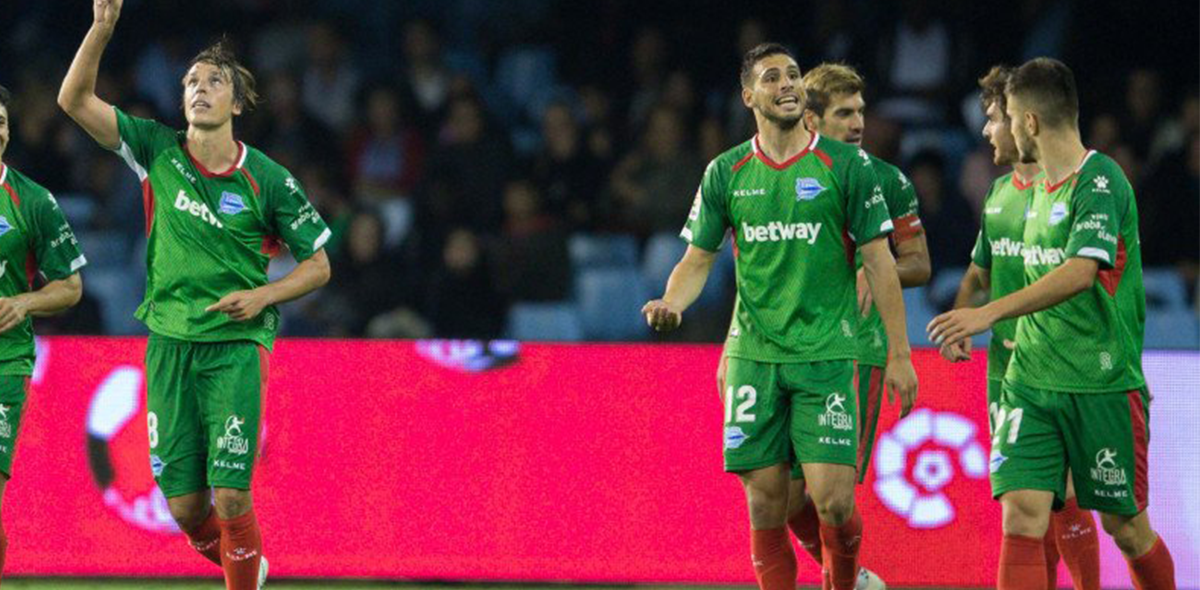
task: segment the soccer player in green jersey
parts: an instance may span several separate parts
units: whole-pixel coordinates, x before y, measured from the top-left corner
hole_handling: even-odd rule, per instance
[[[827,63],[819,65],[805,73],[802,81],[807,98],[804,113],[805,128],[829,138],[861,146],[865,120],[864,80],[854,69],[843,64]],[[869,464],[882,401],[883,371],[887,361],[885,334],[881,317],[872,303],[860,257],[856,252],[858,308],[866,315],[859,317],[857,331],[858,351],[857,384],[858,406],[858,483],[863,482]],[[872,155],[871,160],[881,184],[885,201],[894,226],[891,239],[896,255],[896,269],[903,288],[926,284],[930,275],[930,263],[925,236],[918,214],[918,201],[913,185],[898,168]],[[798,464],[792,466],[792,480],[789,492],[788,526],[796,536],[800,544],[820,566],[822,562],[818,515],[815,506],[805,494],[802,470]],[[887,585],[872,571],[860,567],[856,590],[882,590]],[[718,368],[718,391],[724,391],[725,360],[723,356]]]
[[[956,309],[936,317],[927,327],[933,340],[950,346],[1005,319],[1018,318],[1013,352],[1003,382],[990,462],[993,493],[1002,503],[1004,533],[998,578],[1000,590],[1047,588],[1043,542],[1052,508],[1064,505],[1067,477],[1072,478],[1079,507],[1100,511],[1102,524],[1125,556],[1137,589],[1175,589],[1174,567],[1165,543],[1152,529],[1147,515],[1149,397],[1141,365],[1145,309],[1137,209],[1132,188],[1116,161],[1083,146],[1078,128],[1078,97],[1071,69],[1056,60],[1038,57],[1017,69],[1006,84],[1005,106],[1021,162],[1038,162],[1046,177],[1035,187],[1025,220],[1022,250],[1026,286],[979,308]]]
[[[50,193],[44,188],[4,163],[3,157],[10,140],[10,113],[11,93],[0,85],[0,504],[11,475],[12,462],[35,359],[35,349],[31,318],[59,313],[76,304],[81,297],[82,287],[79,271],[86,263],[71,229]],[[4,567],[7,539],[0,521],[0,575]],[[46,284],[34,290],[35,274],[40,274]]]
[[[725,470],[738,474],[746,493],[752,533],[752,562],[761,589],[794,589],[798,569],[786,527],[791,463],[800,463],[819,518],[823,560],[836,590],[852,590],[856,583],[862,522],[854,506],[857,451],[854,363],[857,354],[854,250],[859,244],[868,283],[885,324],[889,347],[885,382],[910,409],[918,388],[905,335],[904,310],[895,265],[886,238],[893,227],[871,157],[860,149],[807,130],[802,123],[805,99],[800,69],[786,47],[764,43],[745,54],[741,75],[743,104],[754,112],[758,134],[710,162],[681,236],[690,244],[668,281],[664,297],[648,302],[642,311],[651,327],[661,331],[674,329],[701,291],[727,233],[733,233],[738,293],[733,323],[726,342],[724,446]]]
[[[994,301],[1025,286],[1024,260],[1021,252],[1026,213],[1032,199],[1035,184],[1043,179],[1037,163],[1021,163],[1005,110],[1004,89],[1013,69],[997,65],[979,80],[986,119],[983,135],[993,147],[993,160],[999,166],[1013,166],[1013,171],[996,179],[985,200],[980,232],[972,254],[972,261],[961,281],[954,308],[968,307],[984,293]],[[1092,512],[1078,508],[1073,485],[1068,477],[1063,509],[1053,513],[1044,541],[1048,587],[1057,588],[1057,568],[1060,555],[1067,565],[1076,590],[1099,590],[1099,555],[1097,530]],[[1000,405],[1001,386],[1015,342],[1016,320],[1010,319],[994,323],[988,353],[988,378],[987,393],[989,424],[993,434]],[[941,348],[942,356],[953,362],[969,360],[971,342],[968,338]]]
[[[234,139],[232,119],[255,106],[254,78],[221,42],[196,55],[182,79],[182,105],[188,125],[185,131],[174,130],[154,121],[132,117],[95,96],[95,85],[100,59],[118,21],[121,0],[94,0],[94,20],[63,82],[58,99],[60,106],[102,146],[117,153],[142,181],[148,238],[146,295],[136,314],[151,330],[146,356],[148,426],[151,468],[176,521],[200,553],[223,568],[229,590],[249,590],[262,585],[267,570],[249,490],[259,439],[262,392],[267,378],[267,352],[272,346],[279,318],[275,304],[305,295],[327,282],[331,272],[323,246],[331,234],[291,173],[254,149]],[[290,274],[275,282],[267,282],[269,256],[280,240],[300,263]]]

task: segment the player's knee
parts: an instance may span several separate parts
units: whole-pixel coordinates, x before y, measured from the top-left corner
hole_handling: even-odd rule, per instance
[[[819,500],[814,499],[819,519],[824,523],[836,526],[843,524],[852,516],[854,509],[854,502],[853,487],[847,491],[840,490],[834,493],[827,494]]]
[[[1002,526],[1005,534],[1040,538],[1045,535],[1049,522],[1049,513],[1042,510],[1032,502],[1023,501],[1019,498],[1011,498],[1007,495],[1002,498]]]
[[[1101,518],[1101,524],[1106,533],[1113,539],[1114,543],[1123,554],[1130,555],[1140,555],[1148,548],[1153,537],[1153,533],[1146,526],[1146,530],[1140,530],[1144,527],[1138,527],[1133,518],[1104,514]]]
[[[173,519],[180,528],[186,533],[199,529],[207,519],[209,515],[209,507],[206,505],[186,504],[174,504],[169,506],[170,512]]]
[[[232,489],[217,489],[215,492],[215,505],[219,517],[227,519],[230,518],[235,518],[249,511],[251,507],[251,497],[249,491]]]
[[[786,520],[787,508],[787,496],[768,489],[749,489],[747,496],[749,513],[752,524],[757,528],[774,528],[778,526],[783,526]]]

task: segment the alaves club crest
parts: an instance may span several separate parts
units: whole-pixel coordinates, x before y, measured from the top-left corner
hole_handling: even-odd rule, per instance
[[[825,189],[816,178],[806,177],[797,179],[795,184],[796,196],[797,201],[806,200],[812,200]]]

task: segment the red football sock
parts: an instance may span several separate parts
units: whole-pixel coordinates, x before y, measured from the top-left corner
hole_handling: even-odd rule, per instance
[[[200,554],[215,564],[221,566],[220,548],[221,530],[214,510],[210,510],[209,516],[199,527],[190,531],[184,531],[189,540],[189,544]]]
[[[1134,559],[1127,559],[1135,590],[1175,590],[1176,586],[1173,561],[1167,547],[1160,536],[1153,547],[1145,554]]]
[[[998,590],[1047,590],[1044,539],[1007,534],[1003,538],[998,576]]]
[[[252,510],[244,515],[230,519],[218,519],[221,532],[220,548],[222,565],[225,574],[227,590],[256,590],[261,553],[261,537],[257,521]]]
[[[820,523],[814,502],[808,501],[799,512],[792,517],[788,522],[789,527],[801,546],[812,558],[818,565],[822,564],[821,542],[820,535]]]
[[[822,522],[820,528],[823,551],[833,588],[837,590],[854,590],[858,573],[858,553],[860,548],[862,535],[862,519],[856,509],[850,519],[840,526],[832,526]]]
[[[1053,589],[1057,587],[1057,577],[1058,563],[1060,559],[1060,554],[1056,544],[1056,535],[1052,522],[1043,539],[1043,549],[1045,557],[1047,580],[1047,588]]]
[[[752,560],[759,587],[763,590],[794,590],[796,585],[797,571],[796,560],[786,526],[774,529],[752,530]]]
[[[1100,564],[1098,534],[1093,515],[1090,511],[1080,509],[1075,498],[1070,498],[1066,503],[1063,509],[1052,515],[1051,522],[1057,548],[1071,574],[1075,590],[1100,590]]]

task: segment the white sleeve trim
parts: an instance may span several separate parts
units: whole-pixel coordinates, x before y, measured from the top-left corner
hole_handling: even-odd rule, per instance
[[[688,242],[691,243],[694,239],[692,230],[688,227],[684,227],[680,232],[680,236]]]
[[[1091,247],[1084,247],[1077,252],[1077,256],[1099,260],[1111,264],[1111,258],[1107,251],[1099,248]]]
[[[87,264],[86,256],[82,254],[72,261],[69,266],[70,271],[72,274],[74,273]]]
[[[315,252],[321,248],[329,239],[331,236],[331,231],[327,226],[322,233],[315,239],[312,248],[313,252]]]
[[[145,181],[148,176],[147,172],[136,160],[129,145],[123,139],[120,145],[116,152],[122,159],[138,176],[139,182]]]
[[[887,219],[881,224],[880,229],[881,232],[890,231],[894,231],[894,225],[891,219]]]

